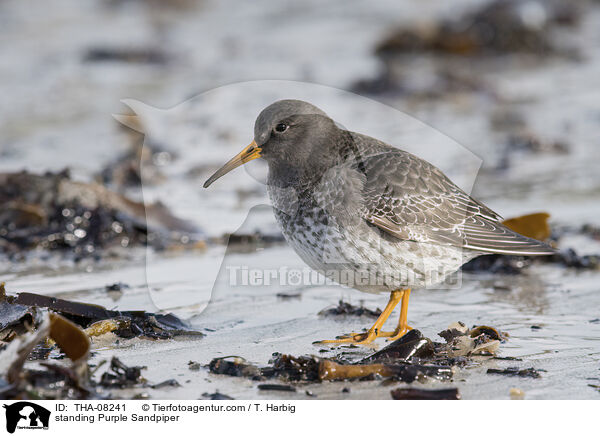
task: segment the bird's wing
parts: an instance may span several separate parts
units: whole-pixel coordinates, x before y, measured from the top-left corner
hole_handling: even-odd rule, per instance
[[[381,152],[372,152],[365,156],[359,156],[357,168],[366,176],[363,188],[363,207],[361,213],[364,219],[391,235],[401,239],[457,246],[482,252],[524,255],[539,255],[555,253],[551,247],[539,241],[521,235],[509,229],[501,223],[502,217],[464,192],[444,175],[438,168],[411,154],[397,149],[389,148]]]

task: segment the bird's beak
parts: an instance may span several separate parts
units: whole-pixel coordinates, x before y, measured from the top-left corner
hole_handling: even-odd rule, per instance
[[[215,181],[226,174],[238,167],[261,156],[260,154],[262,150],[256,143],[255,141],[251,141],[253,142],[245,148],[238,154],[229,161],[218,170],[204,183],[203,187],[207,188]]]

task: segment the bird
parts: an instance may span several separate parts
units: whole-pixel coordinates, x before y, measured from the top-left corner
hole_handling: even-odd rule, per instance
[[[378,338],[399,339],[413,328],[408,325],[408,304],[411,291],[438,285],[467,262],[478,256],[493,253],[528,256],[551,255],[556,251],[546,243],[521,235],[503,225],[501,216],[463,191],[438,168],[417,156],[374,138],[342,128],[321,109],[305,101],[288,99],[274,102],[261,111],[255,122],[253,141],[206,180],[204,188],[239,166],[258,158],[265,160],[268,166],[267,189],[277,222],[286,240],[307,265],[336,282],[364,292],[378,293],[389,292],[389,301],[373,325],[364,333],[350,333],[314,343],[368,345]],[[401,309],[395,330],[384,331],[383,326],[398,304]]]

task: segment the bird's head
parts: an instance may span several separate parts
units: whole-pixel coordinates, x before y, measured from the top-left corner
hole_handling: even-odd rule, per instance
[[[236,168],[252,160],[259,158],[266,160],[271,171],[277,169],[293,173],[302,168],[318,165],[328,159],[328,150],[323,145],[333,132],[340,131],[332,120],[324,112],[312,104],[298,100],[280,100],[266,107],[259,115],[255,123],[254,132],[254,139],[250,144],[218,170],[204,183],[205,189],[219,178]]]

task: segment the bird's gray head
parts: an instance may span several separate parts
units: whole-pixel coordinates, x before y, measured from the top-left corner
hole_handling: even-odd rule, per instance
[[[270,172],[277,171],[297,175],[304,168],[311,168],[330,159],[331,149],[325,146],[327,141],[331,141],[332,135],[339,131],[334,122],[321,110],[312,104],[298,100],[280,100],[266,107],[259,115],[255,123],[254,134],[254,141],[228,162],[205,182],[204,187],[208,187],[213,182],[235,168],[259,157],[264,159],[268,162]]]

